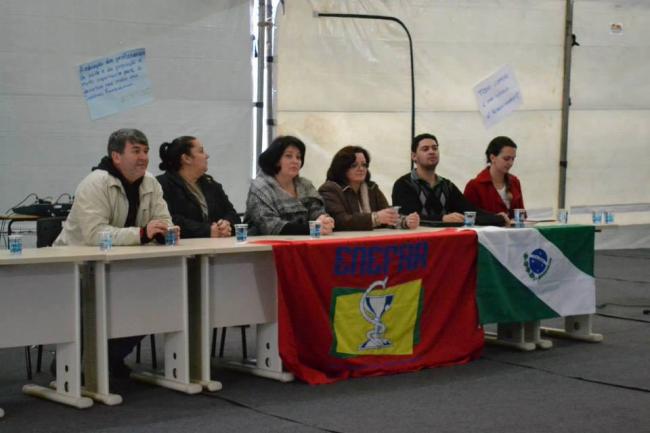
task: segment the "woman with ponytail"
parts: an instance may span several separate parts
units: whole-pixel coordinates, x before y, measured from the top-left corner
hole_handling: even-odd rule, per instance
[[[159,152],[161,162],[158,167],[166,172],[157,177],[162,187],[164,196],[174,223],[180,227],[184,238],[214,237],[224,237],[231,236],[234,231],[233,226],[241,221],[223,189],[222,185],[215,181],[211,176],[206,174],[208,166],[207,161],[209,157],[202,144],[197,138],[189,136],[182,136],[161,145]]]

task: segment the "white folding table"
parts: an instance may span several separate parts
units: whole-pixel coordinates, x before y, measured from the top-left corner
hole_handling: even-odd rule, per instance
[[[592,314],[564,316],[564,328],[542,327],[540,319],[527,322],[503,323],[497,324],[497,332],[485,332],[485,343],[508,347],[523,351],[531,351],[537,349],[549,349],[553,347],[553,341],[542,338],[542,335],[593,343],[602,342],[604,338],[602,334],[592,332]],[[556,222],[546,222],[526,225],[532,227],[538,227],[562,225]],[[599,232],[601,227],[614,227],[610,226],[596,226],[596,232]]]
[[[109,405],[121,404],[121,396],[110,393],[108,378],[108,339],[149,334],[164,334],[164,374],[158,374],[154,372],[132,373],[131,378],[190,394],[200,393],[201,386],[190,382],[188,312],[187,265],[188,257],[208,252],[199,248],[187,246],[184,240],[178,246],[135,246],[115,247],[106,253],[102,260],[93,263],[88,279],[94,283],[85,285],[84,298],[84,332],[86,385],[83,394]]]
[[[237,244],[234,238],[200,239],[183,240],[181,244],[210,250],[209,254],[200,256],[190,267],[190,314],[192,373],[193,381],[212,391],[220,389],[222,385],[210,377],[210,338],[213,328],[246,325],[256,325],[256,357],[246,360],[227,360],[219,363],[225,367],[284,382],[293,381],[293,374],[284,370],[279,351],[277,313],[277,284],[275,264],[271,245],[259,241],[277,241],[281,242],[310,240],[309,236],[260,236],[249,238],[247,243]],[[400,233],[428,232],[442,230],[437,228],[419,228],[414,231],[399,231],[387,229],[359,232],[338,232],[321,238],[321,240],[335,239],[366,238],[370,236],[390,236]]]
[[[247,325],[257,325],[257,344],[256,359],[239,361],[229,360],[222,364],[227,367],[283,381],[293,380],[293,374],[283,371],[278,348],[277,327],[276,274],[271,246],[252,242],[239,244],[232,238],[219,238],[215,239],[195,239],[183,240],[181,244],[202,249],[209,249],[209,254],[203,254],[190,264],[190,314],[192,374],[193,382],[201,384],[206,390],[215,391],[221,389],[221,384],[211,378],[210,341],[211,332],[214,328]]]
[[[24,249],[21,255],[10,255],[7,250],[0,251],[0,291],[2,298],[0,305],[0,317],[2,321],[0,328],[0,348],[14,347],[41,344],[55,344],[57,363],[56,380],[53,384],[53,389],[31,384],[23,386],[24,393],[79,408],[86,408],[92,406],[92,400],[83,396],[81,391],[80,296],[79,275],[84,262],[103,257],[103,253],[92,247],[51,247],[38,249]]]

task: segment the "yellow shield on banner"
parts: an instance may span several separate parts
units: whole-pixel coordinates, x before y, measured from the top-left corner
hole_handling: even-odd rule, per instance
[[[344,288],[336,288],[332,290],[331,320],[334,340],[331,351],[334,356],[345,357],[363,355],[411,355],[419,339],[419,323],[422,301],[422,280],[420,279],[385,288],[385,281],[374,282],[367,290]]]

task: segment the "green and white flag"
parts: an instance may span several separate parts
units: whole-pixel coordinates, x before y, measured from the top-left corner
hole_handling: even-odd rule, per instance
[[[477,287],[477,301],[481,323],[497,323],[520,322],[549,318],[595,313],[595,281],[593,275],[594,251],[594,230],[592,226],[561,225],[536,228],[508,229],[489,227],[476,229],[479,243]]]

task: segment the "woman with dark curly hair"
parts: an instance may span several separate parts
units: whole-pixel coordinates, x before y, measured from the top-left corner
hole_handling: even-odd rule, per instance
[[[249,234],[254,235],[270,235],[309,234],[309,221],[319,221],[321,225],[321,234],[331,234],[334,227],[334,220],[326,214],[322,199],[311,182],[298,174],[304,163],[305,144],[294,136],[279,136],[271,144],[258,158],[260,171],[250,187],[247,200],[245,221],[249,226]]]
[[[370,230],[381,226],[407,228],[416,228],[419,224],[419,217],[417,213],[413,213],[407,216],[400,215],[396,210],[390,207],[384,195],[376,184],[370,180],[371,176],[368,168],[370,163],[370,155],[365,149],[359,146],[346,146],[338,151],[334,156],[327,173],[327,181],[318,189],[325,202],[325,209],[334,217],[337,230]]]

